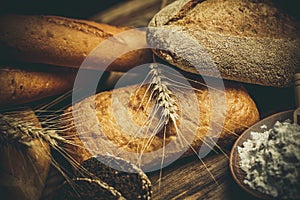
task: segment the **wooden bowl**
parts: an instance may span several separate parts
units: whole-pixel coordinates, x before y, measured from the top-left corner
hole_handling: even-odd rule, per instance
[[[266,125],[268,130],[272,128],[276,122],[276,121],[280,121],[281,122],[287,119],[293,120],[293,110],[290,110],[282,112],[270,116],[260,121],[252,126],[242,133],[238,139],[237,139],[232,148],[230,156],[230,163],[229,163],[231,174],[232,172],[233,177],[237,184],[247,192],[258,198],[265,199],[272,199],[272,197],[251,188],[247,185],[243,183],[244,178],[246,174],[245,173],[239,166],[240,158],[238,154],[237,147],[241,147],[246,140],[250,139],[250,134],[252,131],[257,132],[261,132],[261,127],[262,125]]]

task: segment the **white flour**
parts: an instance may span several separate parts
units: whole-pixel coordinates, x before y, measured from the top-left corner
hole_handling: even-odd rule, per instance
[[[249,139],[243,143],[243,147],[238,147],[238,152],[241,160],[239,164],[241,168],[246,174],[244,181],[244,183],[261,192],[273,196],[288,199],[294,197],[300,198],[300,126],[295,124],[291,124],[289,120],[282,123],[276,122],[273,128],[269,130],[266,130],[266,126],[262,127],[262,132],[251,132],[251,139]]]

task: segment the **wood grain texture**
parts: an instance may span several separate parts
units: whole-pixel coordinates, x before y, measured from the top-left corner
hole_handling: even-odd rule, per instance
[[[212,153],[203,159],[205,165],[195,156],[179,160],[166,168],[163,169],[163,175],[161,180],[160,187],[158,182],[159,172],[151,173],[148,175],[153,185],[153,199],[157,200],[164,199],[214,199],[212,200],[220,199],[224,200],[228,199],[237,199],[252,200],[256,199],[245,192],[237,186],[232,177],[229,170],[229,161],[227,157],[220,153],[218,154]],[[215,180],[211,177],[210,173],[214,176]]]

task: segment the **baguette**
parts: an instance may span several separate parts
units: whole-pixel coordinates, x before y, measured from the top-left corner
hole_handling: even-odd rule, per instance
[[[91,69],[106,69],[105,63],[102,65],[103,61],[114,61],[109,67],[109,70],[122,71],[126,71],[138,65],[146,63],[151,60],[152,56],[151,50],[142,48],[146,48],[145,32],[136,30],[128,34],[116,37],[111,37],[129,29],[128,27],[115,27],[90,21],[73,19],[55,16],[33,16],[11,15],[5,15],[0,17],[0,48],[2,52],[6,52],[8,57],[15,58],[25,62],[40,63],[79,68],[82,63],[92,50],[98,46],[102,42],[106,40],[106,44],[102,52],[90,55],[90,62],[88,67]],[[125,54],[115,58],[120,52],[125,52]]]
[[[23,64],[26,65],[31,65],[31,67],[24,67],[20,68],[12,67],[4,67],[0,68],[0,106],[9,106],[13,105],[26,103],[30,102],[44,98],[62,93],[72,89],[77,72],[72,69],[64,69],[62,68],[58,69],[52,66],[48,67],[43,66],[42,68],[36,69],[37,67],[32,68],[32,64]]]
[[[153,51],[160,57],[183,70],[193,73],[210,76],[219,76],[215,72],[213,68],[209,68],[208,64],[214,63],[222,78],[237,81],[267,86],[282,87],[292,86],[293,80],[293,75],[300,70],[300,50],[299,23],[273,5],[272,1],[232,0],[209,0],[205,1],[179,0],[166,7],[156,14],[150,22],[148,27],[164,28],[170,31],[165,32],[161,32],[160,29],[149,29],[147,36],[147,40],[150,45],[158,48]],[[184,34],[191,40],[195,41],[197,47],[189,45],[187,40],[181,41]],[[172,30],[176,30],[177,36],[171,36]],[[209,57],[212,61],[207,61]]]
[[[43,190],[50,166],[50,149],[48,143],[36,138],[28,142],[29,146],[22,145],[16,141],[12,141],[12,143],[4,144],[0,144],[0,195],[1,199],[11,199],[34,200],[40,199]],[[21,123],[25,120],[30,120],[31,124],[33,124],[38,128],[42,128],[38,120],[33,112],[29,110],[25,110],[15,114],[11,115],[16,123]],[[16,127],[9,127],[9,131],[3,124],[8,123],[4,121],[0,121],[0,135],[5,131],[10,132],[10,134],[16,134],[18,128],[14,125]],[[34,129],[34,127],[24,127],[30,129]],[[8,112],[2,115],[10,115]],[[27,133],[21,133],[25,135]],[[1,135],[0,138],[1,139],[3,135]]]
[[[83,146],[86,148],[78,148],[70,147],[73,157],[80,163],[94,155],[100,154],[104,155],[108,153],[111,155],[119,156],[127,160],[148,170],[154,166],[155,161],[161,160],[162,155],[156,151],[162,148],[164,139],[163,134],[159,133],[155,135],[149,145],[145,147],[145,143],[149,138],[149,134],[146,138],[135,136],[135,125],[142,127],[150,112],[146,105],[148,101],[147,96],[144,100],[140,107],[138,103],[142,101],[144,95],[150,93],[144,86],[139,89],[138,85],[134,85],[100,93],[90,97],[68,108],[65,113],[67,117],[63,119],[66,123],[66,127],[73,127],[65,133],[68,137],[74,136],[74,142],[79,146]],[[185,91],[179,93],[178,99],[184,99],[187,105],[187,116],[183,117],[178,126],[180,130],[181,134],[177,134],[174,124],[168,126],[166,130],[166,144],[179,139],[181,135],[188,138],[191,130],[196,130],[195,136],[191,140],[191,147],[198,149],[206,138],[214,139],[218,139],[218,144],[223,147],[230,144],[236,137],[235,133],[239,133],[259,120],[259,114],[256,105],[246,91],[241,85],[227,84],[225,92],[226,99],[226,103],[222,102],[217,103],[213,109],[212,104],[212,98],[207,88],[203,86],[198,88],[195,92],[199,108],[199,117],[193,109],[193,97],[191,92]],[[166,158],[183,150],[180,144],[169,151]],[[216,89],[211,93],[215,100],[220,101],[222,95]],[[145,159],[141,162],[135,153],[139,154],[143,151]],[[184,155],[190,155],[194,153],[190,148]],[[208,139],[205,144],[211,143],[214,147],[214,143]],[[180,116],[183,116],[183,110],[179,110]],[[222,127],[222,118],[226,118]],[[116,103],[116,105],[112,103],[112,98]],[[128,120],[132,120],[133,124],[129,123]],[[140,149],[145,148],[144,151]]]

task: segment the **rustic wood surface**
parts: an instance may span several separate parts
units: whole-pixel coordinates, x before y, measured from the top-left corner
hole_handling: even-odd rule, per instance
[[[163,174],[160,185],[158,180],[159,172],[149,173],[148,175],[153,184],[153,199],[210,199],[214,200],[219,199],[238,199],[251,200],[255,198],[244,192],[234,181],[230,173],[229,166],[229,159],[221,153],[217,154],[212,152],[212,154],[203,159],[204,164],[195,156],[178,160],[171,165],[163,169]]]

